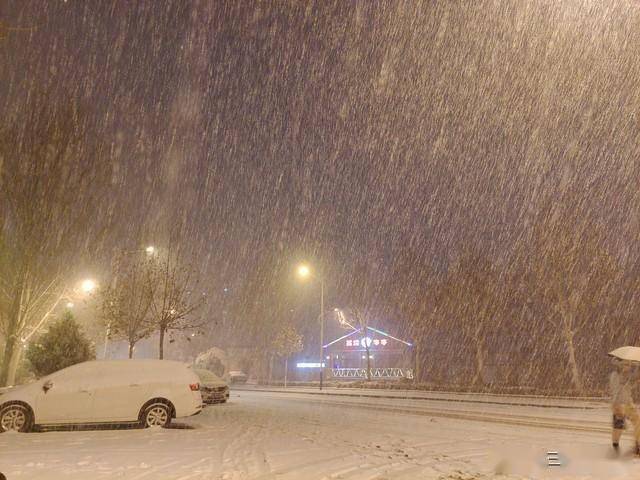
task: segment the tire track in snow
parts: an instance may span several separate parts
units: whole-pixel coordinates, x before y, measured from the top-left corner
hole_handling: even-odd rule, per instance
[[[269,430],[267,425],[263,425],[257,416],[253,416],[238,423],[236,429],[237,433],[233,435],[233,439],[225,446],[222,456],[222,463],[223,469],[220,478],[223,480],[242,480],[270,474],[271,470],[263,447],[265,443],[265,436]]]
[[[401,433],[397,432],[386,434],[376,442],[365,444],[357,440],[369,437],[369,429],[365,430],[361,437],[355,437],[347,430],[345,439],[341,434],[340,416],[335,414],[342,408],[333,402],[313,402],[329,409],[314,409],[310,410],[305,408],[306,399],[272,396],[268,396],[269,400],[287,400],[283,403],[274,403],[270,406],[272,415],[279,416],[278,410],[284,411],[287,422],[276,424],[285,433],[297,432],[302,441],[311,441],[313,445],[307,452],[298,448],[288,451],[279,451],[271,455],[273,468],[270,475],[257,477],[261,480],[269,478],[277,478],[285,480],[302,478],[343,479],[360,479],[392,477],[394,472],[403,471],[409,468],[431,475],[440,472],[432,467],[440,462],[442,457],[429,450],[435,447],[442,453],[444,445],[450,446],[446,450],[450,459],[454,459],[461,468],[467,464],[464,460],[484,455],[486,434],[479,438],[467,438],[465,450],[461,450],[460,441],[418,442],[407,443],[404,439],[398,437]],[[346,429],[358,428],[360,420],[350,414]],[[314,429],[318,426],[330,431],[335,431],[336,435],[314,435]],[[249,399],[258,408],[265,396],[262,395]],[[293,399],[297,404],[288,407],[287,403]],[[383,448],[376,450],[374,443],[379,443]],[[372,424],[372,432],[379,428]],[[305,456],[298,460],[297,453]],[[341,453],[335,454],[337,448],[341,449]]]
[[[465,459],[481,456],[486,456],[486,453],[480,453],[482,447],[469,445],[466,449],[461,449],[458,442],[450,446],[455,448],[456,454],[450,452],[434,455],[433,452],[418,456],[405,457],[401,454],[393,456],[391,451],[383,450],[376,452],[362,452],[354,451],[338,455],[328,456],[313,460],[308,460],[288,465],[282,468],[273,470],[270,475],[257,477],[256,480],[265,480],[269,478],[295,479],[302,478],[320,478],[334,480],[363,480],[379,478],[397,478],[406,471],[420,474],[423,479],[425,473],[444,473],[433,467],[439,464],[445,459],[449,465],[452,460],[459,462],[460,469],[468,465]],[[424,459],[430,459],[425,464]]]

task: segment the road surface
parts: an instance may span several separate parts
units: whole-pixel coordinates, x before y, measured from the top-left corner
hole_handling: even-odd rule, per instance
[[[462,395],[446,395],[433,399],[379,398],[375,396],[316,395],[303,391],[288,393],[276,391],[233,391],[229,404],[209,407],[202,414],[183,422],[193,429],[75,431],[0,435],[0,470],[10,479],[84,479],[88,478],[157,479],[217,479],[230,480],[253,479],[342,479],[346,480],[405,479],[459,480],[520,479],[614,480],[640,478],[640,462],[624,454],[618,458],[612,458],[609,445],[609,413],[605,404],[597,402],[576,402],[577,408],[571,408],[571,402],[539,400],[545,406],[533,406],[530,399],[507,397],[480,398]],[[548,467],[547,451],[557,451],[562,466]],[[632,439],[624,437],[625,445],[630,448]]]

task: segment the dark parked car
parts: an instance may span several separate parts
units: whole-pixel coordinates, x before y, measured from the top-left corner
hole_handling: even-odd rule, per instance
[[[194,369],[200,380],[200,391],[203,403],[208,404],[225,403],[229,397],[229,388],[226,383],[211,371],[203,369]]]

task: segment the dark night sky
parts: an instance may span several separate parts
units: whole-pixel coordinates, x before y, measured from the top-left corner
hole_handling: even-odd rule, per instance
[[[104,146],[104,160],[116,165],[109,200],[100,214],[112,217],[111,236],[89,253],[100,258],[112,245],[164,240],[170,227],[179,230],[189,249],[197,253],[213,284],[241,285],[248,272],[276,257],[283,272],[297,258],[309,257],[323,260],[335,292],[350,286],[353,271],[366,271],[380,289],[386,281],[410,283],[426,270],[442,271],[464,248],[477,248],[499,263],[539,218],[558,211],[563,221],[583,222],[608,231],[608,247],[623,261],[634,258],[638,238],[640,89],[640,4],[634,1],[494,2],[337,2],[34,1],[6,1],[0,9],[4,26],[36,26],[32,31],[10,31],[0,47],[0,108],[19,119],[32,91],[45,89],[63,103],[73,96],[81,105],[92,136]],[[402,278],[392,277],[399,264],[411,266]],[[134,235],[141,224],[143,240]],[[333,294],[336,303],[349,299]]]

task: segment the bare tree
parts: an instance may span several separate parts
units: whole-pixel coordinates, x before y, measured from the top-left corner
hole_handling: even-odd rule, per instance
[[[202,307],[207,299],[205,293],[198,293],[195,289],[199,284],[194,270],[189,266],[181,263],[180,258],[170,252],[165,260],[157,260],[154,264],[154,280],[155,286],[151,304],[151,319],[159,334],[159,358],[164,359],[164,342],[166,333],[170,331],[177,331],[188,330],[200,327],[202,323],[201,318],[194,318],[194,313]]]
[[[526,253],[528,257],[527,284],[533,300],[543,305],[547,310],[545,317],[564,342],[569,370],[573,386],[579,393],[585,389],[576,342],[578,335],[586,334],[586,329],[600,316],[607,315],[608,305],[613,297],[612,290],[618,282],[620,273],[614,261],[608,254],[596,227],[559,221],[553,224],[540,225],[534,234],[533,241]]]
[[[294,327],[290,325],[285,325],[276,336],[273,342],[273,346],[277,355],[285,358],[284,375],[284,385],[286,389],[287,383],[288,361],[290,356],[303,350],[303,336],[299,334]]]
[[[465,346],[470,349],[473,356],[474,372],[471,384],[476,385],[482,383],[484,374],[489,358],[489,345],[496,332],[506,296],[500,291],[502,284],[500,277],[494,266],[484,257],[472,251],[465,251],[451,269],[446,280],[448,293],[448,319],[451,328],[455,329],[463,337]]]
[[[0,323],[4,338],[4,359],[0,373],[0,385],[13,384],[21,350],[21,341],[43,325],[49,313],[60,300],[70,273],[71,257],[81,252],[91,229],[87,227],[89,222],[95,222],[95,209],[109,170],[105,162],[85,162],[85,156],[93,157],[95,153],[92,146],[87,144],[84,128],[77,108],[73,106],[58,107],[50,105],[47,94],[32,94],[29,99],[31,108],[19,118],[9,115],[6,127],[0,127]]]
[[[0,374],[0,384],[15,384],[15,376],[26,342],[43,327],[46,321],[50,318],[53,311],[64,297],[65,288],[60,277],[55,275],[47,284],[45,278],[46,273],[31,270],[26,273],[12,271],[9,275],[3,275],[0,281],[0,331],[5,339],[4,360]]]
[[[243,321],[237,321],[226,333],[229,342],[238,345],[244,345],[251,344],[255,349],[254,362],[249,373],[258,377],[271,380],[273,371],[274,352],[273,347],[273,340],[284,325],[292,323],[291,314],[292,300],[296,290],[285,281],[289,265],[281,261],[282,253],[279,249],[273,249],[264,256],[247,273],[243,283],[234,294],[229,308],[231,317]]]
[[[154,330],[155,326],[150,317],[153,302],[154,290],[153,259],[133,259],[129,262],[119,263],[116,274],[117,281],[110,285],[103,287],[99,290],[101,316],[111,335],[126,340],[129,346],[128,353],[129,358],[133,357],[135,344],[142,339],[148,337]]]

